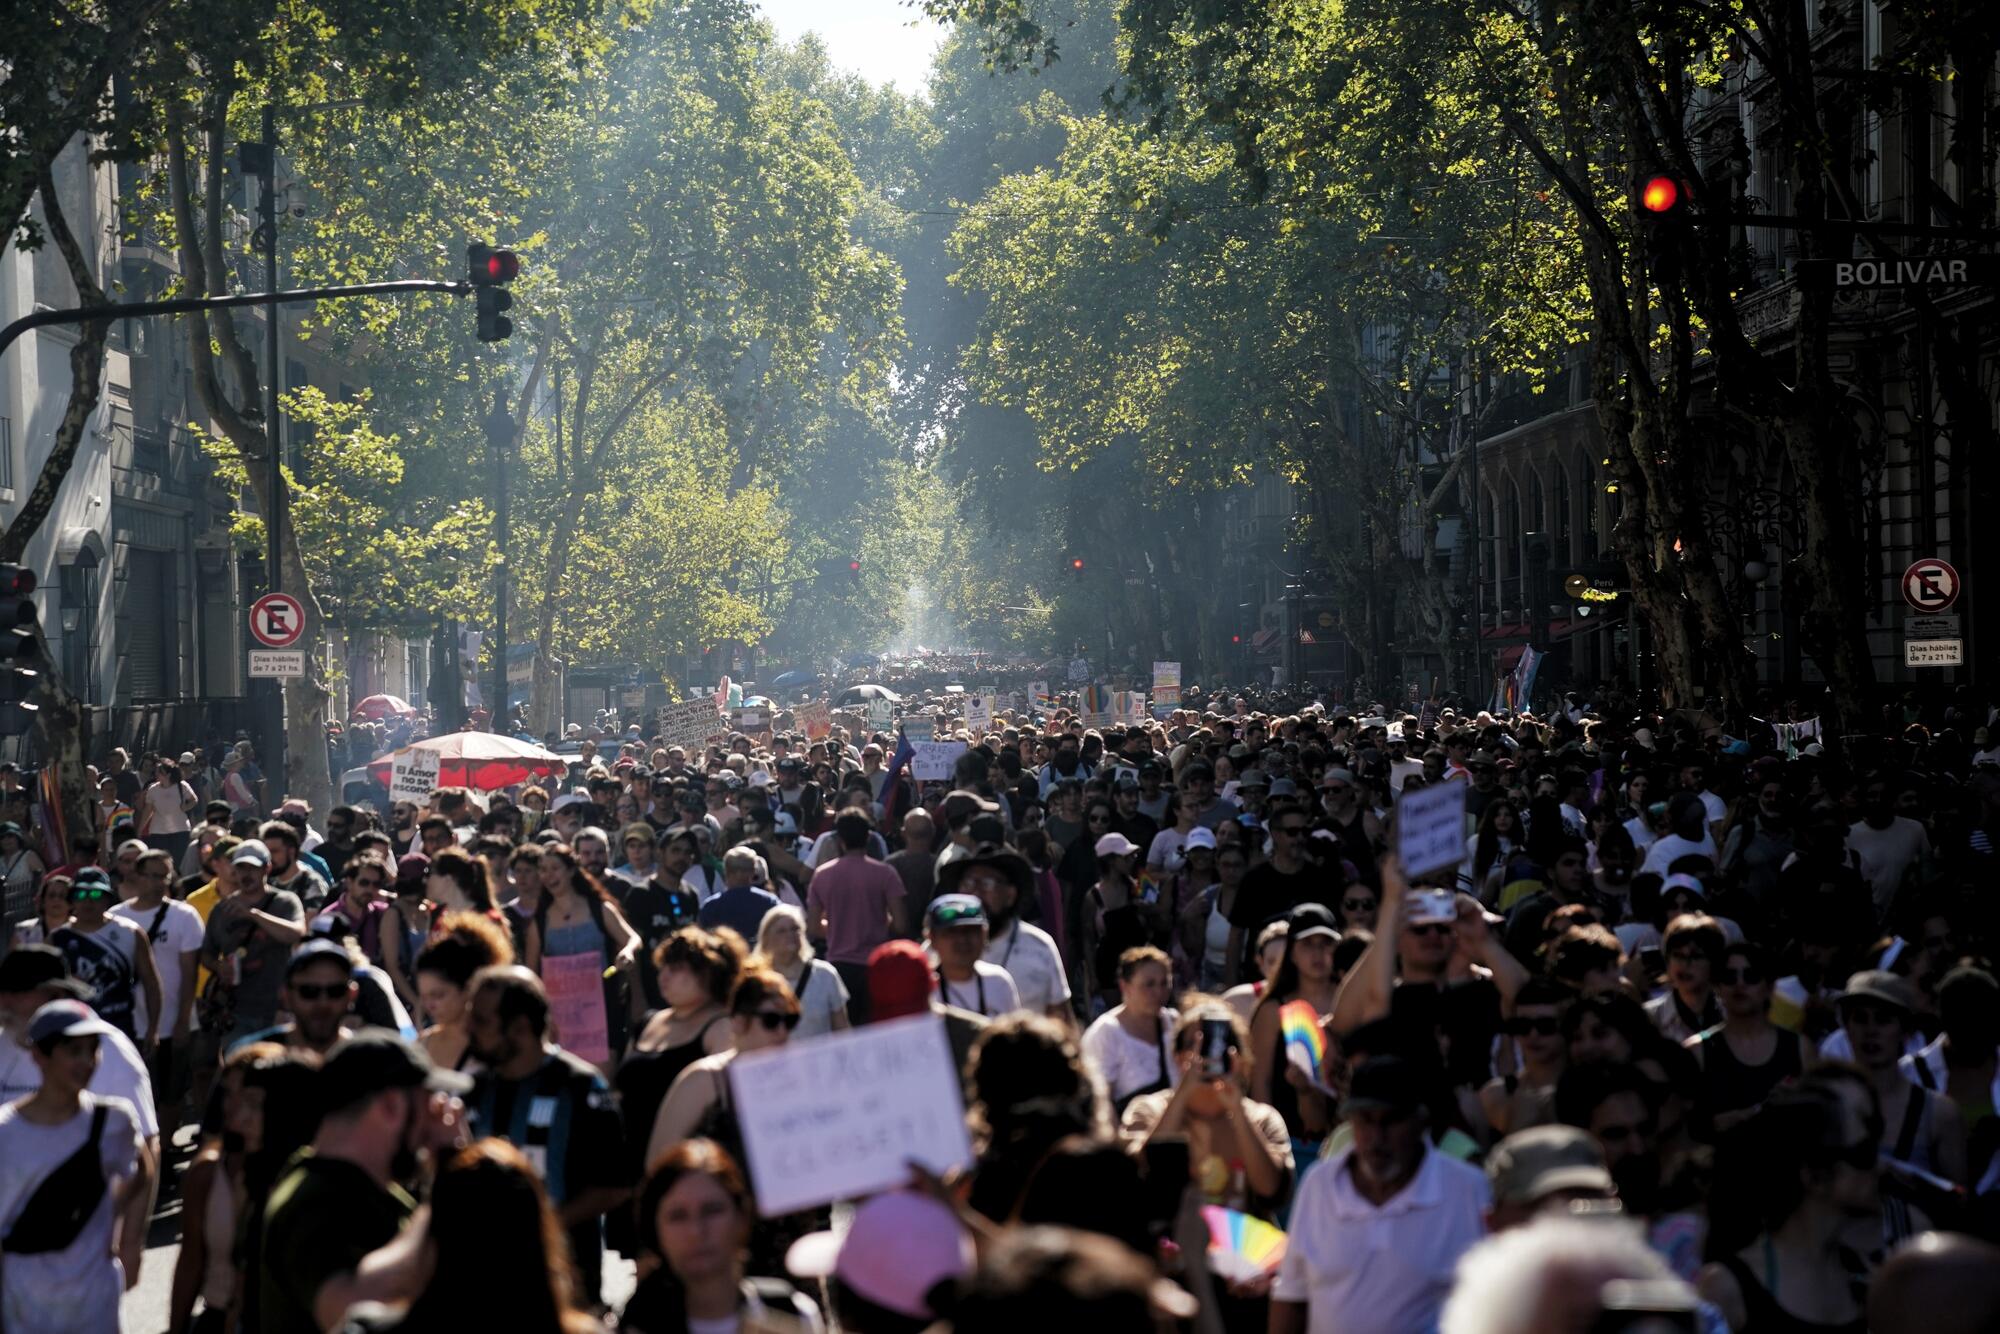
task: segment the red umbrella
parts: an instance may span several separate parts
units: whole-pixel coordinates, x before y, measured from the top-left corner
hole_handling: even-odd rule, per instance
[[[495,790],[564,772],[567,764],[564,758],[537,746],[488,732],[458,732],[428,739],[372,761],[368,769],[376,782],[388,786],[394,757],[416,751],[435,753],[439,758],[438,787],[464,787],[482,791]]]
[[[355,705],[351,715],[377,722],[389,715],[408,716],[416,711],[406,701],[393,695],[377,694],[365,698]]]

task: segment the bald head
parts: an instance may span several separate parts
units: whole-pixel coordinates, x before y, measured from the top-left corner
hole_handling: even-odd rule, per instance
[[[1993,1329],[1994,1312],[2000,1311],[2000,1247],[1958,1233],[1928,1232],[1907,1241],[1877,1270],[1868,1297],[1868,1325],[1873,1334],[1976,1334]]]

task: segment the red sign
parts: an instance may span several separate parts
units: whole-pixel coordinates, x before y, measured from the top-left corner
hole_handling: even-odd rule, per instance
[[[299,600],[287,594],[273,593],[259,598],[251,605],[249,616],[250,633],[257,642],[267,648],[282,649],[291,647],[299,641],[305,630],[305,612]]]
[[[1902,578],[1901,585],[1903,596],[1910,607],[1922,613],[1937,613],[1947,610],[1956,602],[1962,587],[1958,573],[1951,564],[1940,558],[1921,558],[1909,565]]]

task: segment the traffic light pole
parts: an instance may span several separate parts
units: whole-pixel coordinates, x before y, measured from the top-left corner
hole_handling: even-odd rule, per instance
[[[266,505],[266,590],[274,595],[283,591],[282,551],[287,499],[283,474],[284,456],[279,404],[282,372],[279,311],[275,302],[265,308],[266,360],[264,407],[269,477]],[[263,171],[258,234],[265,268],[266,296],[275,296],[279,289],[276,210],[277,144],[274,103],[268,96],[262,112]],[[285,698],[282,680],[268,683],[272,721],[270,753],[265,757],[271,773],[277,775],[280,796],[289,795]]]
[[[494,577],[494,626],[491,643],[494,661],[494,692],[490,712],[491,731],[499,735],[511,735],[505,719],[509,716],[508,695],[508,616],[509,584],[508,553],[510,542],[510,487],[508,447],[513,433],[512,417],[507,411],[504,387],[496,389],[492,412],[486,419],[486,436],[493,469],[495,498],[494,526],[497,554]]]

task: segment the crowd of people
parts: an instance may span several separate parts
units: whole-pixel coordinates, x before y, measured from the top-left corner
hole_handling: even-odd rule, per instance
[[[186,756],[113,757],[102,778],[104,824],[43,857],[19,774],[0,765],[0,866],[10,924],[0,988],[0,1330],[115,1332],[161,1198],[177,1198],[180,1240],[167,1333],[469,1330],[672,1332],[1076,1329],[1488,1334],[1604,1330],[1969,1332],[2000,1327],[2000,986],[1993,967],[2000,750],[1912,725],[1805,746],[1775,728],[1736,739],[1702,718],[1568,704],[1538,718],[1436,709],[1347,713],[1318,702],[1218,697],[1147,723],[1105,724],[1058,703],[968,732],[947,701],[931,733],[959,741],[948,779],[922,778],[899,730],[734,731],[686,748],[613,721],[587,729],[574,765],[505,791],[442,790],[379,810],[274,800],[247,744],[227,748],[219,787]],[[931,1014],[957,1065],[974,1155],[943,1178],[914,1164],[907,1187],[774,1216],[760,1210],[731,1071],[738,1058]],[[1412,877],[1396,855],[1398,800],[1439,783],[1464,786],[1463,859]],[[1282,1235],[1247,1261],[1216,1223]]]

